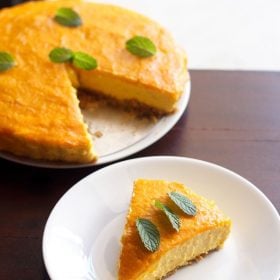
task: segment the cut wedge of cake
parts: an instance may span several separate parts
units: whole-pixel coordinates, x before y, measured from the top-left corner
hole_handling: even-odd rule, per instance
[[[178,268],[186,265],[207,253],[222,246],[229,234],[231,226],[231,221],[216,205],[213,201],[210,201],[194,192],[180,183],[157,180],[138,179],[134,183],[134,188],[123,235],[121,240],[122,246],[120,257],[118,280],[152,280],[161,279]],[[160,244],[158,248],[155,252],[151,252],[146,249],[142,243],[136,227],[136,220],[140,218],[147,219],[153,223],[157,228],[160,234]],[[183,195],[193,202],[196,208],[196,216],[190,216],[186,214],[172,201],[168,195],[171,192],[176,192]],[[166,205],[180,218],[181,226],[178,232],[173,229],[164,213],[154,206],[156,200]]]
[[[172,113],[176,108],[176,104],[184,90],[185,84],[188,79],[185,54],[174,42],[169,33],[158,24],[151,20],[134,12],[116,6],[94,3],[89,3],[77,0],[34,1],[0,11],[0,29],[1,37],[0,52],[7,52],[13,56],[17,65],[6,71],[0,71],[0,150],[31,158],[77,162],[88,162],[96,159],[91,138],[84,123],[76,94],[76,88],[81,88],[115,100],[120,103],[130,103],[163,114]],[[94,57],[98,63],[98,67],[91,71],[79,70],[68,63],[55,64],[49,60],[49,53],[56,47],[68,48],[74,51],[84,52]],[[130,53],[126,48],[126,41],[137,35],[144,36],[153,41],[157,48],[157,52],[153,57],[141,58]],[[62,7],[69,7],[79,14],[83,23],[76,27],[68,27],[58,24],[54,19],[56,12]]]

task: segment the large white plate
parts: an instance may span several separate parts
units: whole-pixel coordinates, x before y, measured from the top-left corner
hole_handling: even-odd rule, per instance
[[[188,104],[190,95],[191,84],[189,80],[186,86],[185,92],[180,99],[177,106],[177,111],[173,114],[163,117],[157,121],[137,118],[131,114],[112,108],[105,106],[98,107],[91,110],[83,110],[83,114],[86,121],[89,125],[89,130],[94,134],[95,131],[101,131],[103,134],[102,138],[94,137],[94,146],[99,158],[96,162],[83,164],[77,163],[54,162],[41,160],[35,160],[23,157],[16,156],[6,152],[0,152],[0,157],[8,160],[27,165],[49,168],[70,168],[85,167],[113,162],[138,152],[148,147],[168,133],[178,121],[184,112]]]
[[[120,248],[119,242],[122,232],[132,190],[133,181],[137,178],[153,178],[179,181],[190,187],[198,193],[216,201],[220,208],[232,218],[233,224],[232,232],[223,249],[212,253],[199,262],[181,269],[168,279],[179,280],[215,279],[228,280],[278,280],[280,273],[280,220],[277,211],[263,193],[247,180],[229,170],[213,164],[193,159],[173,157],[148,157],[144,158],[129,160],[106,167],[90,175],[79,182],[62,197],[53,210],[46,224],[43,239],[43,256],[48,272],[52,280],[93,280],[111,280],[116,279],[118,257]]]

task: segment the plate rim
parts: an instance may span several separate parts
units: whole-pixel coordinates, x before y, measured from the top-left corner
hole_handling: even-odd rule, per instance
[[[58,200],[52,209],[48,217],[43,231],[42,246],[42,251],[43,261],[45,265],[47,272],[51,279],[55,279],[53,274],[50,270],[48,264],[48,259],[46,255],[46,246],[47,248],[46,240],[48,232],[48,228],[49,224],[52,220],[56,210],[59,208],[61,201],[65,199],[69,195],[92,176],[97,176],[105,172],[109,169],[112,169],[124,166],[143,161],[152,161],[154,160],[171,161],[192,162],[212,167],[217,170],[223,171],[223,172],[240,180],[246,185],[246,187],[258,194],[259,199],[263,200],[277,222],[277,226],[280,230],[280,215],[277,209],[266,195],[260,189],[247,179],[243,177],[237,173],[227,168],[212,162],[202,160],[194,158],[187,157],[173,156],[148,156],[138,158],[130,159],[115,163],[104,167],[87,175],[77,182],[64,193]]]
[[[191,79],[189,71],[188,73],[189,79],[186,83],[185,87],[184,92],[178,101],[177,106],[177,110],[173,114],[162,117],[156,124],[149,133],[139,140],[128,146],[117,151],[101,157],[94,162],[86,163],[77,163],[55,162],[43,160],[30,159],[25,157],[18,156],[4,151],[0,151],[0,158],[13,162],[24,165],[29,166],[50,169],[70,169],[91,167],[104,165],[105,164],[112,163],[130,156],[135,154],[147,148],[165,136],[176,124],[180,119],[184,113],[188,106],[190,98],[191,92]],[[167,125],[166,124],[160,133],[153,134],[154,129],[166,120],[168,120]]]

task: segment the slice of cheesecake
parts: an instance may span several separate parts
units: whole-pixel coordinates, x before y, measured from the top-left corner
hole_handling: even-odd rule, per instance
[[[80,162],[88,162],[96,159],[91,138],[83,121],[75,88],[81,88],[115,100],[119,103],[125,103],[162,114],[172,113],[176,108],[176,104],[184,90],[185,84],[188,79],[185,54],[174,42],[169,33],[158,24],[151,20],[134,12],[118,7],[110,5],[84,2],[77,0],[58,0],[56,1],[46,1],[30,2],[0,11],[0,27],[1,39],[0,50],[10,53],[16,61],[16,66],[9,70],[0,72],[0,150],[32,158]],[[77,51],[84,52],[96,58],[98,62],[98,68],[91,71],[79,70],[68,64],[56,64],[50,61],[49,56],[50,51],[57,47],[62,47]],[[147,58],[140,58],[128,52],[125,46],[127,40],[137,35],[148,37],[156,46],[157,52],[154,56]],[[69,7],[76,11],[82,19],[82,26],[68,28],[59,24],[54,19],[57,10],[63,7]]]
[[[120,257],[118,280],[152,280],[161,279],[178,268],[186,265],[203,255],[222,246],[229,234],[231,225],[230,219],[217,207],[215,203],[195,193],[180,183],[157,180],[138,179],[134,183],[134,188],[123,235],[121,240],[122,246]],[[142,243],[137,231],[135,223],[138,218],[144,218],[149,220],[157,227],[160,234],[160,244],[158,250],[152,253],[146,249]],[[197,211],[196,216],[188,216],[181,211],[167,195],[171,192],[177,192],[184,195],[191,200],[196,207]],[[153,205],[156,199],[168,206],[181,219],[181,226],[179,232],[175,231],[171,226],[165,215]]]

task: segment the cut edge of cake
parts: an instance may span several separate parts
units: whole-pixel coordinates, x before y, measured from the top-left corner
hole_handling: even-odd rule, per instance
[[[199,260],[209,253],[213,251],[218,250],[223,247],[224,243],[228,236],[230,232],[230,228],[226,227],[220,227],[213,230],[209,230],[202,233],[180,245],[175,247],[169,251],[163,256],[160,259],[150,270],[152,277],[146,276],[147,272],[139,276],[136,280],[149,280],[162,279],[167,277],[175,273],[179,269],[186,266],[190,265],[194,262]],[[209,246],[203,247],[201,243],[207,244],[205,243],[209,242]],[[194,247],[198,248],[195,255],[193,249]],[[213,239],[213,235],[215,235],[215,240]],[[209,241],[209,240],[211,240],[211,245]],[[191,255],[191,257],[188,256]]]

